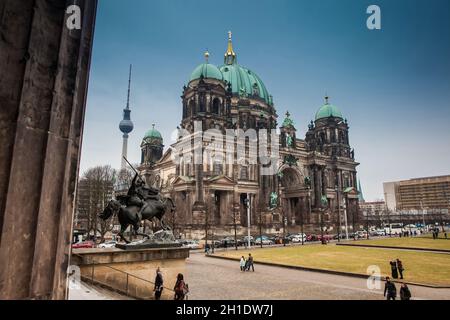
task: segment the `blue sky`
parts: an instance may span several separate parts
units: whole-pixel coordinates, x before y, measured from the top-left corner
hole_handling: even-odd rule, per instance
[[[272,0],[219,1],[145,0],[99,0],[83,145],[81,170],[106,163],[119,168],[122,140],[118,127],[126,101],[128,66],[133,63],[131,116],[136,128],[130,135],[128,156],[132,162],[139,162],[141,138],[154,122],[169,146],[171,133],[181,121],[181,92],[193,69],[204,61],[203,54],[206,49],[211,53],[210,62],[221,66],[227,42],[227,31],[232,30],[234,47],[240,64],[256,72],[261,78],[272,95],[281,121],[288,109],[296,123],[299,137],[304,137],[308,124],[323,101],[326,92],[330,97],[330,102],[338,106],[350,124],[350,142],[360,163],[358,171],[366,201],[383,197],[382,182],[424,176],[450,174],[450,0],[419,1],[407,0],[384,1],[332,0]],[[366,9],[371,3],[381,7],[382,29],[371,31],[366,28]]]

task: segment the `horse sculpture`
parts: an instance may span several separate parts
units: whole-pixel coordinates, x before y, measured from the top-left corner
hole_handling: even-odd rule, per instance
[[[140,235],[149,238],[149,235],[138,232],[142,221],[148,220],[150,221],[155,217],[160,221],[163,230],[170,230],[170,227],[164,222],[163,217],[168,210],[173,213],[175,210],[175,205],[172,199],[167,197],[159,196],[159,200],[153,199],[146,200],[146,205],[142,211],[140,206],[128,200],[128,196],[124,196],[115,201],[115,199],[111,200],[99,216],[102,219],[106,221],[115,214],[117,214],[121,229],[117,235],[127,243],[131,242],[125,238],[124,233],[130,225],[133,227],[135,235]]]

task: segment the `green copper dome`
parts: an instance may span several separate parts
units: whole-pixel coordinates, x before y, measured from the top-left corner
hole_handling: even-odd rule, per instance
[[[282,127],[287,128],[293,128],[295,129],[294,121],[290,118],[290,114],[288,110],[286,113],[286,117],[283,122]]]
[[[222,72],[224,80],[231,84],[231,88],[233,93],[243,97],[247,97],[256,96],[260,98],[270,105],[272,103],[272,99],[267,90],[264,84],[257,74],[246,68],[241,66],[235,62],[232,64],[227,64],[220,67],[220,71]]]
[[[340,118],[343,119],[342,113],[340,111],[337,107],[328,103],[325,103],[317,112],[315,118],[315,120],[317,120],[330,117]]]
[[[221,72],[215,65],[207,63],[203,63],[195,68],[190,77],[190,81],[197,80],[195,79],[200,79],[202,75],[205,78],[212,79],[216,79],[222,81],[223,77]]]
[[[162,136],[160,132],[155,129],[153,125],[153,128],[146,132],[145,137],[144,135],[144,140],[149,139],[158,139],[162,140]]]

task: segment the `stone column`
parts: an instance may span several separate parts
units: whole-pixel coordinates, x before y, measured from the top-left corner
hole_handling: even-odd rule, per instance
[[[80,0],[76,2],[81,11],[82,30],[69,30],[66,26],[66,9],[72,2],[66,1],[24,0],[0,0],[0,132],[2,147],[0,151],[0,299],[65,299],[67,292],[66,284],[68,267],[70,263],[73,208],[78,171],[80,150],[97,1],[93,0]]]

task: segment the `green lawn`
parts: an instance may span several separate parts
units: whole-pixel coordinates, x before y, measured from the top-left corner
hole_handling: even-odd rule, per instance
[[[422,238],[427,238],[431,239],[433,238],[432,233],[425,233],[427,234],[423,234],[418,237]],[[448,240],[450,240],[445,238],[445,234],[440,230],[439,235],[438,234],[439,239]],[[448,230],[447,232],[448,236],[450,236],[450,232]]]
[[[404,237],[400,238],[395,236],[395,238],[373,239],[365,240],[351,241],[347,243],[354,244],[361,244],[369,246],[372,245],[379,245],[397,247],[417,248],[432,249],[439,249],[450,250],[450,240],[440,239],[435,240],[431,238],[419,237]]]
[[[312,245],[283,247],[260,249],[253,249],[250,251],[254,257],[256,263],[259,261],[270,262],[285,265],[289,265],[355,273],[366,274],[368,266],[373,265],[379,266],[381,270],[382,276],[390,275],[390,268],[389,261],[398,258],[403,261],[405,281],[409,281],[419,283],[450,286],[450,254],[445,254],[414,251],[385,249],[338,246],[332,245]],[[227,252],[219,252],[215,255],[235,258],[239,258],[244,253],[237,251],[229,251]],[[248,252],[244,254],[247,256]]]

